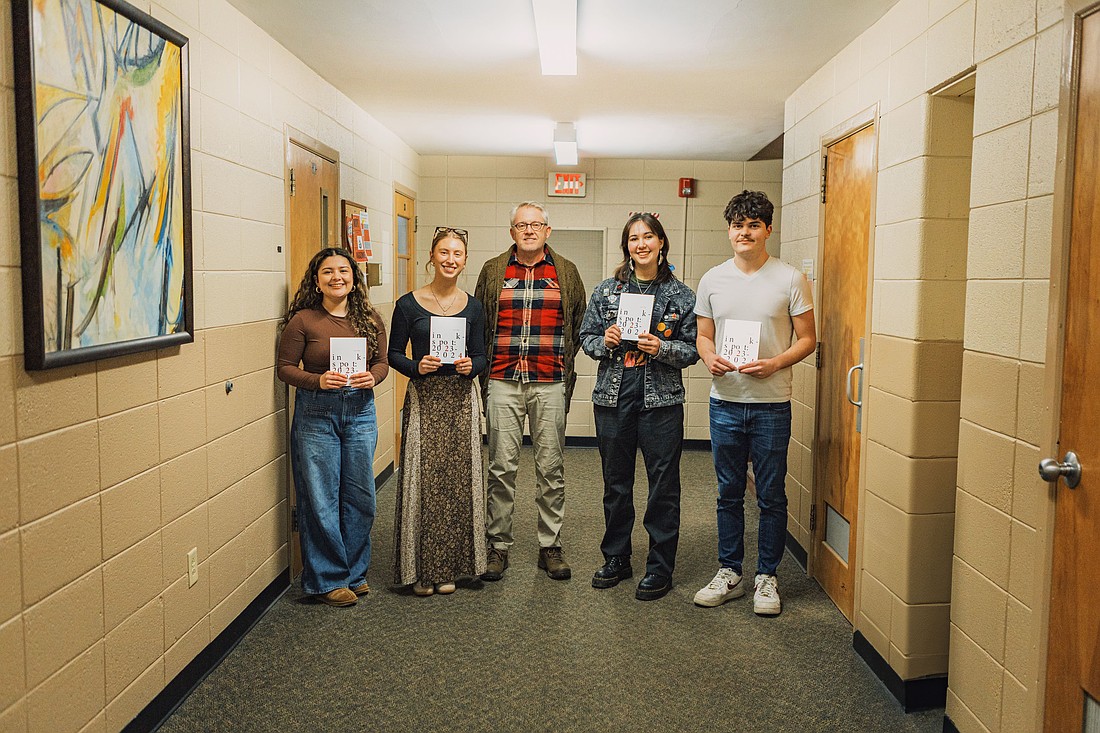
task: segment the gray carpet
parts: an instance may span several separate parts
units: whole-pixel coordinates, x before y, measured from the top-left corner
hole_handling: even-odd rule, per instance
[[[852,629],[816,583],[787,554],[778,574],[785,611],[777,619],[754,616],[750,595],[714,609],[695,608],[691,597],[716,571],[715,481],[709,452],[689,451],[684,454],[681,538],[673,591],[658,602],[636,602],[632,591],[644,568],[646,540],[641,524],[645,479],[636,491],[635,578],[609,590],[592,589],[590,575],[601,564],[602,488],[597,450],[571,447],[567,455],[567,494],[564,548],[575,575],[568,581],[553,581],[538,569],[530,449],[525,449],[517,499],[512,564],[501,583],[470,582],[450,596],[415,597],[406,589],[390,589],[394,480],[380,488],[370,581],[375,590],[352,609],[332,609],[304,599],[295,585],[160,729],[166,733],[198,731],[776,731],[941,731],[943,709],[907,715],[852,650]],[[747,570],[755,567],[755,506],[747,515]]]

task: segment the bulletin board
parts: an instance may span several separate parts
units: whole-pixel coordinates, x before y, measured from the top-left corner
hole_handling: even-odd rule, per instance
[[[365,206],[345,199],[342,202],[342,218],[344,226],[344,245],[353,255],[357,262],[368,262],[372,254],[369,226],[369,217]]]

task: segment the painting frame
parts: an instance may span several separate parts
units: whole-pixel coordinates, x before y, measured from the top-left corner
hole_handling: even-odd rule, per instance
[[[123,0],[14,0],[12,20],[23,310],[24,364],[27,370],[42,370],[179,345],[194,341],[189,80],[189,38]]]

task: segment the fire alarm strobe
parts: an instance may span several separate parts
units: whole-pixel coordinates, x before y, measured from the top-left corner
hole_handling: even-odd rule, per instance
[[[690,198],[695,196],[695,180],[692,178],[679,178],[678,196],[684,198]]]

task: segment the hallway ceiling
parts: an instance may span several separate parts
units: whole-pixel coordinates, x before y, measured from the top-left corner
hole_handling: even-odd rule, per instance
[[[745,160],[754,155],[783,132],[784,101],[797,87],[896,3],[891,0],[579,0],[577,77],[541,76],[532,7],[523,0],[230,0],[240,11],[421,154],[551,155],[555,122],[575,121],[581,157],[629,157],[666,159]]]

